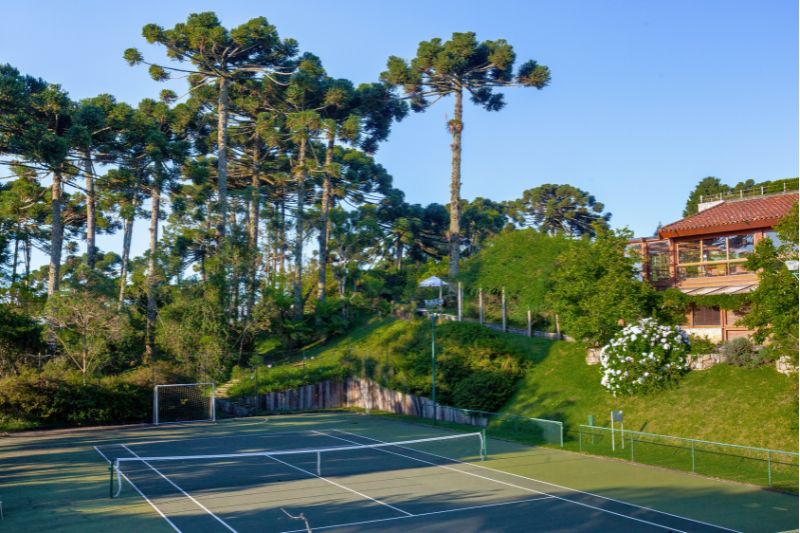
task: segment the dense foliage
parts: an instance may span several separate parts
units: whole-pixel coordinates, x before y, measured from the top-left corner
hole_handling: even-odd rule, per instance
[[[632,395],[650,392],[673,384],[688,370],[687,357],[689,350],[688,336],[677,327],[660,325],[655,319],[642,319],[636,323],[626,326],[601,349],[600,360],[603,370],[601,384],[614,395]]]
[[[651,313],[655,298],[653,289],[637,277],[637,258],[626,254],[626,246],[631,235],[624,231],[614,232],[596,224],[597,237],[593,240],[583,239],[577,242],[557,258],[551,290],[546,298],[553,311],[559,314],[565,331],[575,337],[597,346],[604,345],[619,329],[621,323],[634,321]]]
[[[520,323],[525,323],[527,308],[535,314],[537,323],[545,323],[553,320],[545,297],[551,288],[552,280],[556,266],[556,258],[574,243],[567,238],[560,235],[551,236],[532,229],[507,231],[490,240],[476,255],[465,262],[461,276],[470,298],[474,303],[478,289],[483,289],[486,301],[492,304],[487,306],[487,318],[497,322],[500,311],[496,301],[502,289],[505,289],[510,319]]]
[[[769,239],[764,239],[758,243],[754,253],[748,258],[747,268],[758,272],[759,284],[755,291],[749,295],[749,309],[741,322],[756,331],[754,338],[758,343],[767,342],[767,349],[778,355],[789,355],[797,364],[798,350],[798,324],[800,320],[798,313],[798,283],[797,274],[789,271],[784,261],[798,259],[798,207],[796,203],[793,211],[782,219],[776,230],[782,242],[778,247]]]

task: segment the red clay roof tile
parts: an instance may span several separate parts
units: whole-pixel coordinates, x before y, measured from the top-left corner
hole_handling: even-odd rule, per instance
[[[787,214],[798,201],[798,192],[794,193],[760,197],[742,200],[727,201],[698,213],[662,227],[659,231],[659,237],[664,238],[697,235],[754,228],[760,228],[772,226],[781,218]]]

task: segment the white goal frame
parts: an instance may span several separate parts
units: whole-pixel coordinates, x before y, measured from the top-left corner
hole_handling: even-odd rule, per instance
[[[207,421],[216,422],[215,395],[215,382],[197,382],[199,383],[165,384],[155,385],[153,391],[153,424],[156,425],[203,421]],[[208,410],[209,414],[209,418],[202,418],[190,420],[168,421],[161,421],[159,417],[160,398],[159,394],[160,390],[178,387],[210,387],[209,406]]]

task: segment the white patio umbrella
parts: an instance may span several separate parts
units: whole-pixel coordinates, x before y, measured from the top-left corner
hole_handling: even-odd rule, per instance
[[[437,276],[432,276],[420,282],[418,286],[422,288],[435,287],[439,287],[439,299],[442,300],[442,287],[448,286],[448,284]]]

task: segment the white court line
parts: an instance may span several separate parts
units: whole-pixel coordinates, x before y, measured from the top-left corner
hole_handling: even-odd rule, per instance
[[[312,436],[313,430],[304,430],[300,431],[293,431],[253,434],[237,435],[221,435],[205,437],[187,438],[172,438],[160,440],[155,440],[131,442],[125,444],[132,446],[157,444],[179,442],[190,442],[206,440],[223,439],[240,439],[245,438],[250,439],[273,438],[279,438],[283,436],[296,435]],[[257,425],[255,424],[247,424],[250,425]]]
[[[505,502],[501,502],[443,510],[416,514],[410,516],[394,517],[331,525],[314,527],[315,530],[319,530],[368,524],[398,520],[404,520],[412,518],[423,517],[434,515],[467,511],[471,510],[489,508],[530,502],[554,499],[552,496],[543,496],[543,497]],[[279,533],[304,533],[308,530],[304,528],[295,530],[284,531]]]
[[[667,530],[672,532],[681,533],[687,533],[687,532],[642,519],[619,513],[581,502],[519,486],[483,476],[470,472],[432,463],[421,459],[379,448],[377,450],[431,465],[449,470],[499,483],[544,495],[548,495],[556,499],[593,509]],[[441,456],[427,452],[421,451],[417,453],[422,453],[446,459],[458,463],[468,465],[472,465],[472,463],[468,463],[458,460]],[[335,430],[342,433],[382,443],[385,442],[373,438],[355,434],[340,430]],[[358,444],[357,442],[339,437],[341,440]],[[404,448],[413,451],[418,451],[411,448]]]
[[[146,461],[142,462],[155,472],[193,502],[199,507],[205,511],[231,532],[238,533],[238,532],[215,514],[202,504],[154,467]],[[140,457],[137,454],[128,448],[125,444],[119,445],[138,458]]]
[[[461,461],[456,461],[464,464],[468,464],[474,467],[501,473],[519,478],[537,482],[542,484],[577,493],[585,494],[591,496],[621,504],[684,520],[734,533],[742,533],[741,531],[699,520],[674,514],[649,507],[639,505],[589,492],[580,490],[533,478],[473,463],[465,463]],[[378,442],[384,442],[376,439],[340,430],[333,430],[351,435],[357,436]],[[452,459],[429,452],[419,452],[425,454],[450,460]],[[413,448],[405,448],[414,451]],[[577,504],[579,502],[572,502]]]
[[[368,499],[397,511],[407,516],[415,516],[404,510],[355,490],[309,471],[296,466],[281,460],[274,456],[267,456],[267,457],[285,465],[326,482],[335,486],[353,493],[366,499]]]
[[[163,518],[167,521],[172,528],[179,533],[183,533],[160,509],[122,472],[118,472],[118,475],[121,475],[148,504]],[[111,461],[96,447],[98,446],[92,446],[110,465],[112,465]]]

